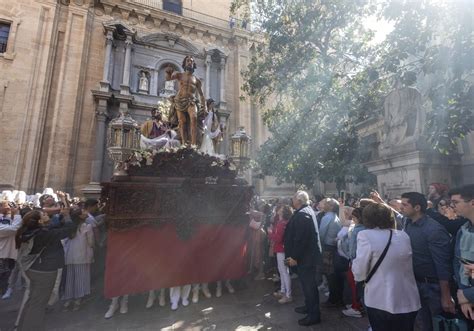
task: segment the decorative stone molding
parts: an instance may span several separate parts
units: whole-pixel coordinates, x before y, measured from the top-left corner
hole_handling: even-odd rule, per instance
[[[136,36],[134,39],[135,43],[143,45],[149,44],[153,44],[158,46],[164,42],[168,43],[169,47],[174,48],[178,45],[184,48],[184,52],[200,58],[203,57],[199,49],[189,42],[184,39],[173,33],[153,33],[143,36]]]
[[[264,36],[246,30],[232,29],[211,24],[207,22],[198,21],[194,18],[185,15],[181,16],[167,11],[160,8],[155,8],[129,0],[100,0],[93,3],[101,15],[103,12],[117,20],[122,19],[127,20],[130,25],[142,26],[148,29],[160,27],[162,31],[170,31],[180,36],[184,36],[192,40],[200,40],[204,43],[209,43],[223,45],[230,44],[229,39],[234,37],[239,38],[242,45],[251,41],[263,42]]]

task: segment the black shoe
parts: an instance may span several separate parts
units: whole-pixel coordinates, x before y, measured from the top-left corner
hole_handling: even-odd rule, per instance
[[[321,306],[327,308],[337,308],[345,306],[343,302],[332,302],[329,301],[322,303]]]
[[[297,307],[293,310],[297,313],[302,314],[307,314],[308,312],[306,308],[306,306],[299,306],[301,307]]]
[[[309,318],[309,316],[306,317],[302,319],[298,320],[298,324],[302,326],[309,326],[321,323],[321,319],[320,318],[316,319]]]

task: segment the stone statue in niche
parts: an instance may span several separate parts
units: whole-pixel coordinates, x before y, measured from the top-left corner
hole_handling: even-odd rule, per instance
[[[146,72],[142,71],[139,80],[139,93],[149,94],[148,93],[149,89],[149,81]]]
[[[422,100],[420,92],[414,88],[408,87],[394,90],[385,98],[384,105],[384,128],[385,134],[383,144],[387,147],[404,143],[411,138],[418,136],[421,132],[423,126],[423,122],[421,102]]]

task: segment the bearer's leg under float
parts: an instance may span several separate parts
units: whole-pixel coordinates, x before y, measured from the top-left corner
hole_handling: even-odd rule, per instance
[[[156,291],[159,291],[157,290],[152,290],[148,292],[148,297],[147,301],[146,306],[147,309],[152,308],[155,302],[157,296]],[[159,304],[161,307],[165,306],[166,302],[165,301],[165,293],[166,289],[160,289],[159,292]]]
[[[188,300],[191,289],[191,285],[184,285],[186,286],[178,287],[174,287],[170,288],[170,295],[171,309],[173,310],[177,310],[178,308],[179,299],[181,298],[182,304],[184,306],[188,306],[189,304],[189,300]]]
[[[147,298],[146,308],[148,309],[152,307],[153,307],[156,297],[155,291],[153,290],[152,290],[148,292],[148,300]]]
[[[126,296],[123,296],[119,305],[119,298],[121,297],[113,297],[110,305],[109,308],[104,317],[108,319],[114,316],[115,312],[120,308],[120,313],[125,314],[128,312],[128,295],[124,295]]]
[[[165,293],[166,289],[160,289],[159,305],[162,307],[165,306],[166,302],[165,301]]]
[[[207,298],[211,298],[212,296],[210,292],[208,287],[208,283],[203,283],[202,286],[202,291],[205,297]]]
[[[200,284],[194,284],[192,287],[192,291],[193,293],[192,297],[192,301],[193,303],[197,303],[199,300],[199,296]]]
[[[216,297],[218,297],[222,296],[222,281],[218,281],[217,283],[216,290]],[[231,286],[230,280],[225,280],[225,285],[229,293],[231,293],[231,294],[235,292],[235,290],[232,285]]]

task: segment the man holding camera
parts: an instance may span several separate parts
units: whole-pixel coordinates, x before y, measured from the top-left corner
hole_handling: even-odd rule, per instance
[[[298,324],[304,326],[308,326],[320,323],[319,294],[315,276],[317,264],[321,257],[322,252],[317,223],[316,217],[312,208],[308,205],[309,197],[307,193],[303,191],[297,191],[291,200],[296,211],[290,219],[285,230],[284,241],[286,264],[295,269],[302,286],[303,292],[305,299],[305,306],[295,308],[296,313],[308,315],[304,318],[299,320]]]

